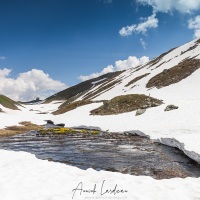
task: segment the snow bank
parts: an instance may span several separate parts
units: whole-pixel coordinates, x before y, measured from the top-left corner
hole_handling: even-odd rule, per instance
[[[0,121],[1,121],[0,125],[0,129],[4,128],[8,126],[19,125],[20,122],[25,121],[30,121],[38,125],[42,125],[46,123],[44,120],[47,120],[52,118],[54,116],[50,113],[56,110],[62,103],[62,101],[54,101],[48,104],[40,104],[26,105],[22,105],[25,107],[19,107],[20,110],[13,110],[6,108],[1,105],[0,104],[0,108],[4,111],[2,112],[0,112]]]
[[[35,156],[24,152],[15,152],[0,150],[0,192],[1,200],[70,200],[75,194],[73,199],[77,199],[81,200],[86,199],[107,199],[150,200],[175,200],[180,199],[185,200],[198,199],[200,196],[200,178],[189,178],[183,179],[177,178],[165,180],[156,180],[150,177],[142,176],[134,176],[111,172],[101,171],[98,172],[92,169],[89,169],[85,171],[80,169],[62,164],[37,159]],[[96,183],[95,193],[82,192],[81,196],[79,190],[71,191],[77,188],[81,189],[81,181],[83,190],[93,190]],[[105,193],[107,189],[113,191],[117,183],[117,189],[122,192],[115,194]]]

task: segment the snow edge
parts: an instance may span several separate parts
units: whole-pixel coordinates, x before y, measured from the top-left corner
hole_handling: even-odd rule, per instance
[[[132,130],[130,131],[124,131],[123,133],[127,134],[127,133],[129,134],[141,136],[146,137],[156,142],[172,147],[178,148],[180,150],[187,156],[198,163],[199,165],[200,163],[200,154],[197,153],[193,151],[186,150],[185,148],[185,144],[178,141],[177,139],[173,138],[163,138],[153,139],[148,135],[138,130]]]

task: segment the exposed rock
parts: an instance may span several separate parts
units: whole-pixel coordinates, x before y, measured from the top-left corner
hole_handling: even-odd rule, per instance
[[[141,109],[145,109],[148,108],[148,105],[145,105],[141,106]]]
[[[46,124],[50,124],[54,125],[54,122],[51,120],[44,120],[48,123]]]
[[[57,128],[65,127],[65,124],[64,123],[54,124],[55,123],[51,120],[44,120],[48,123],[45,125],[45,128],[54,128],[59,127]]]
[[[152,102],[151,105],[151,107],[156,107],[160,105],[160,103],[156,102]]]
[[[0,112],[4,112],[3,111],[0,107]]]
[[[179,109],[177,108],[179,107],[172,104],[170,105],[169,105],[166,107],[164,111],[170,111],[175,109]]]
[[[136,116],[141,115],[147,110],[145,109],[138,109],[136,112]]]
[[[58,123],[60,124],[56,124],[55,126],[60,127],[65,127],[65,124],[63,123]]]
[[[167,69],[164,69],[163,72],[165,75],[167,73]]]
[[[46,129],[50,128],[54,128],[55,126],[54,122],[50,120],[44,120],[47,122],[45,126]]]
[[[92,130],[102,131],[103,130],[99,127],[93,126],[89,126],[82,125],[78,126],[70,127],[73,129],[79,129]]]

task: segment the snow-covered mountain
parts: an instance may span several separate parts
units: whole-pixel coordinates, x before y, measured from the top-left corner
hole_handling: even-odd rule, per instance
[[[169,51],[160,55],[146,64],[135,68],[130,68],[124,71],[119,72],[111,74],[104,75],[95,79],[80,83],[80,84],[67,89],[53,96],[48,98],[48,100],[70,100],[74,101],[83,100],[91,100],[95,101],[104,100],[109,100],[116,96],[130,94],[143,94],[165,100],[165,102],[172,103],[178,99],[183,99],[187,97],[186,93],[190,93],[190,97],[191,96],[195,95],[195,99],[199,97],[198,92],[199,91],[198,84],[198,80],[194,77],[199,73],[200,63],[200,40],[196,39],[182,46],[172,49]],[[88,87],[82,87],[86,85]]]

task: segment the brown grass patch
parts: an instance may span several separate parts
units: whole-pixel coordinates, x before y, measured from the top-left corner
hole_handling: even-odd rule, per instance
[[[181,55],[194,49],[198,46],[198,43],[193,46],[189,48],[185,51],[183,51],[182,50]]]
[[[11,126],[7,127],[4,129],[0,129],[0,136],[9,136],[19,134],[25,133],[32,130],[39,130],[43,127],[42,126],[34,124],[30,122],[26,121],[18,123],[23,126]]]
[[[163,57],[171,52],[175,49],[177,48],[174,48],[166,52],[155,58],[146,64],[149,65],[148,69],[157,64]]]
[[[63,103],[63,104],[59,106],[57,111],[52,112],[52,114],[57,115],[65,113],[69,111],[77,108],[78,107],[92,103],[91,101],[85,100],[80,100],[82,101],[78,101],[71,103],[70,103],[67,101]]]
[[[148,73],[144,74],[135,78],[129,82],[129,83],[124,86],[127,87],[132,84],[145,77],[149,75],[151,73]]]
[[[151,78],[145,87],[149,88],[153,87],[160,88],[179,82],[189,76],[198,69],[200,68],[200,61],[196,59],[187,59],[177,65],[167,70],[162,70],[164,71]]]
[[[163,103],[162,101],[145,95],[133,94],[131,95],[126,95],[118,96],[108,101],[104,101],[104,105],[99,107],[99,108],[92,110],[91,113],[93,115],[109,115],[123,113],[133,111],[138,109],[147,108],[158,106],[162,104]]]

